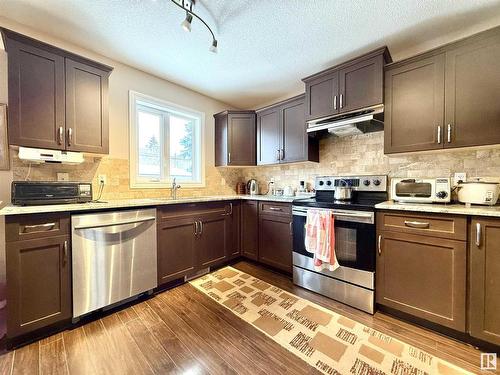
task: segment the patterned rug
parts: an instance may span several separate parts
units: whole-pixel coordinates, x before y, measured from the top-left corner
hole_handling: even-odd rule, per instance
[[[455,375],[472,374],[463,369],[414,347],[306,300],[231,267],[227,267],[190,282],[193,286],[230,310],[235,314],[267,335],[282,346],[325,374],[335,375],[339,374],[372,375],[392,374],[397,375],[421,375],[428,374]]]

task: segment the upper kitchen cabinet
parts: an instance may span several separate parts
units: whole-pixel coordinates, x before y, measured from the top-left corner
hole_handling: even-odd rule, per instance
[[[385,153],[390,153],[437,149],[443,147],[442,133],[444,116],[444,72],[445,58],[444,54],[424,58],[404,65],[397,65],[387,70],[385,74],[385,107],[384,112]]]
[[[108,154],[108,79],[112,68],[19,34],[6,29],[1,29],[8,56],[8,77],[9,103],[8,112],[9,120],[8,125],[9,145],[87,152]]]
[[[308,136],[306,130],[304,94],[257,111],[257,164],[260,165],[308,161],[319,161],[318,140],[314,137]]]
[[[250,166],[256,164],[256,119],[254,111],[224,111],[214,115],[215,121],[215,166]]]
[[[388,49],[384,47],[342,64],[328,69],[303,79],[306,91],[305,102],[305,115],[307,121],[349,112],[359,109],[383,104],[383,89],[384,65],[392,61]]]
[[[500,112],[497,107],[500,100],[500,71],[498,63],[500,56],[500,28],[496,28],[439,48],[406,60],[386,66],[385,93],[385,153],[407,152],[495,144],[500,144]]]

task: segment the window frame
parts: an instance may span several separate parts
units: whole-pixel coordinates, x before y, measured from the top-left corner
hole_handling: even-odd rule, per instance
[[[176,182],[186,187],[205,187],[205,144],[204,139],[205,117],[205,113],[196,110],[131,90],[129,90],[129,166],[130,188],[150,189],[161,188],[170,188],[172,184],[173,180],[170,175],[170,139],[169,135],[170,127],[168,121],[165,117],[164,112],[170,112],[182,118],[191,118],[196,120],[193,131],[193,150],[199,150],[199,156],[193,158],[193,176],[197,176],[198,180],[185,180],[177,178]],[[160,148],[162,149],[160,179],[156,181],[152,179],[142,178],[139,174],[138,119],[138,108],[142,106],[146,112],[162,115],[160,126]],[[198,158],[198,163],[194,160]]]

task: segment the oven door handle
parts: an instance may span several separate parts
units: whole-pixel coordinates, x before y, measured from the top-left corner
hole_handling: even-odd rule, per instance
[[[354,220],[363,220],[362,222],[368,221],[373,223],[374,219],[374,214],[370,212],[368,213],[352,212],[338,212],[334,210],[327,210],[332,212],[333,216],[341,220],[353,219]],[[307,217],[307,209],[294,209],[292,210],[292,214],[296,216]]]

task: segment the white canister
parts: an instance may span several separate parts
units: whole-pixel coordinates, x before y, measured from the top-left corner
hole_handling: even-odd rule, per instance
[[[498,201],[500,189],[500,184],[491,182],[481,181],[471,181],[467,182],[463,182],[458,185],[457,190],[458,198],[459,202],[464,203],[486,205],[495,205]]]

